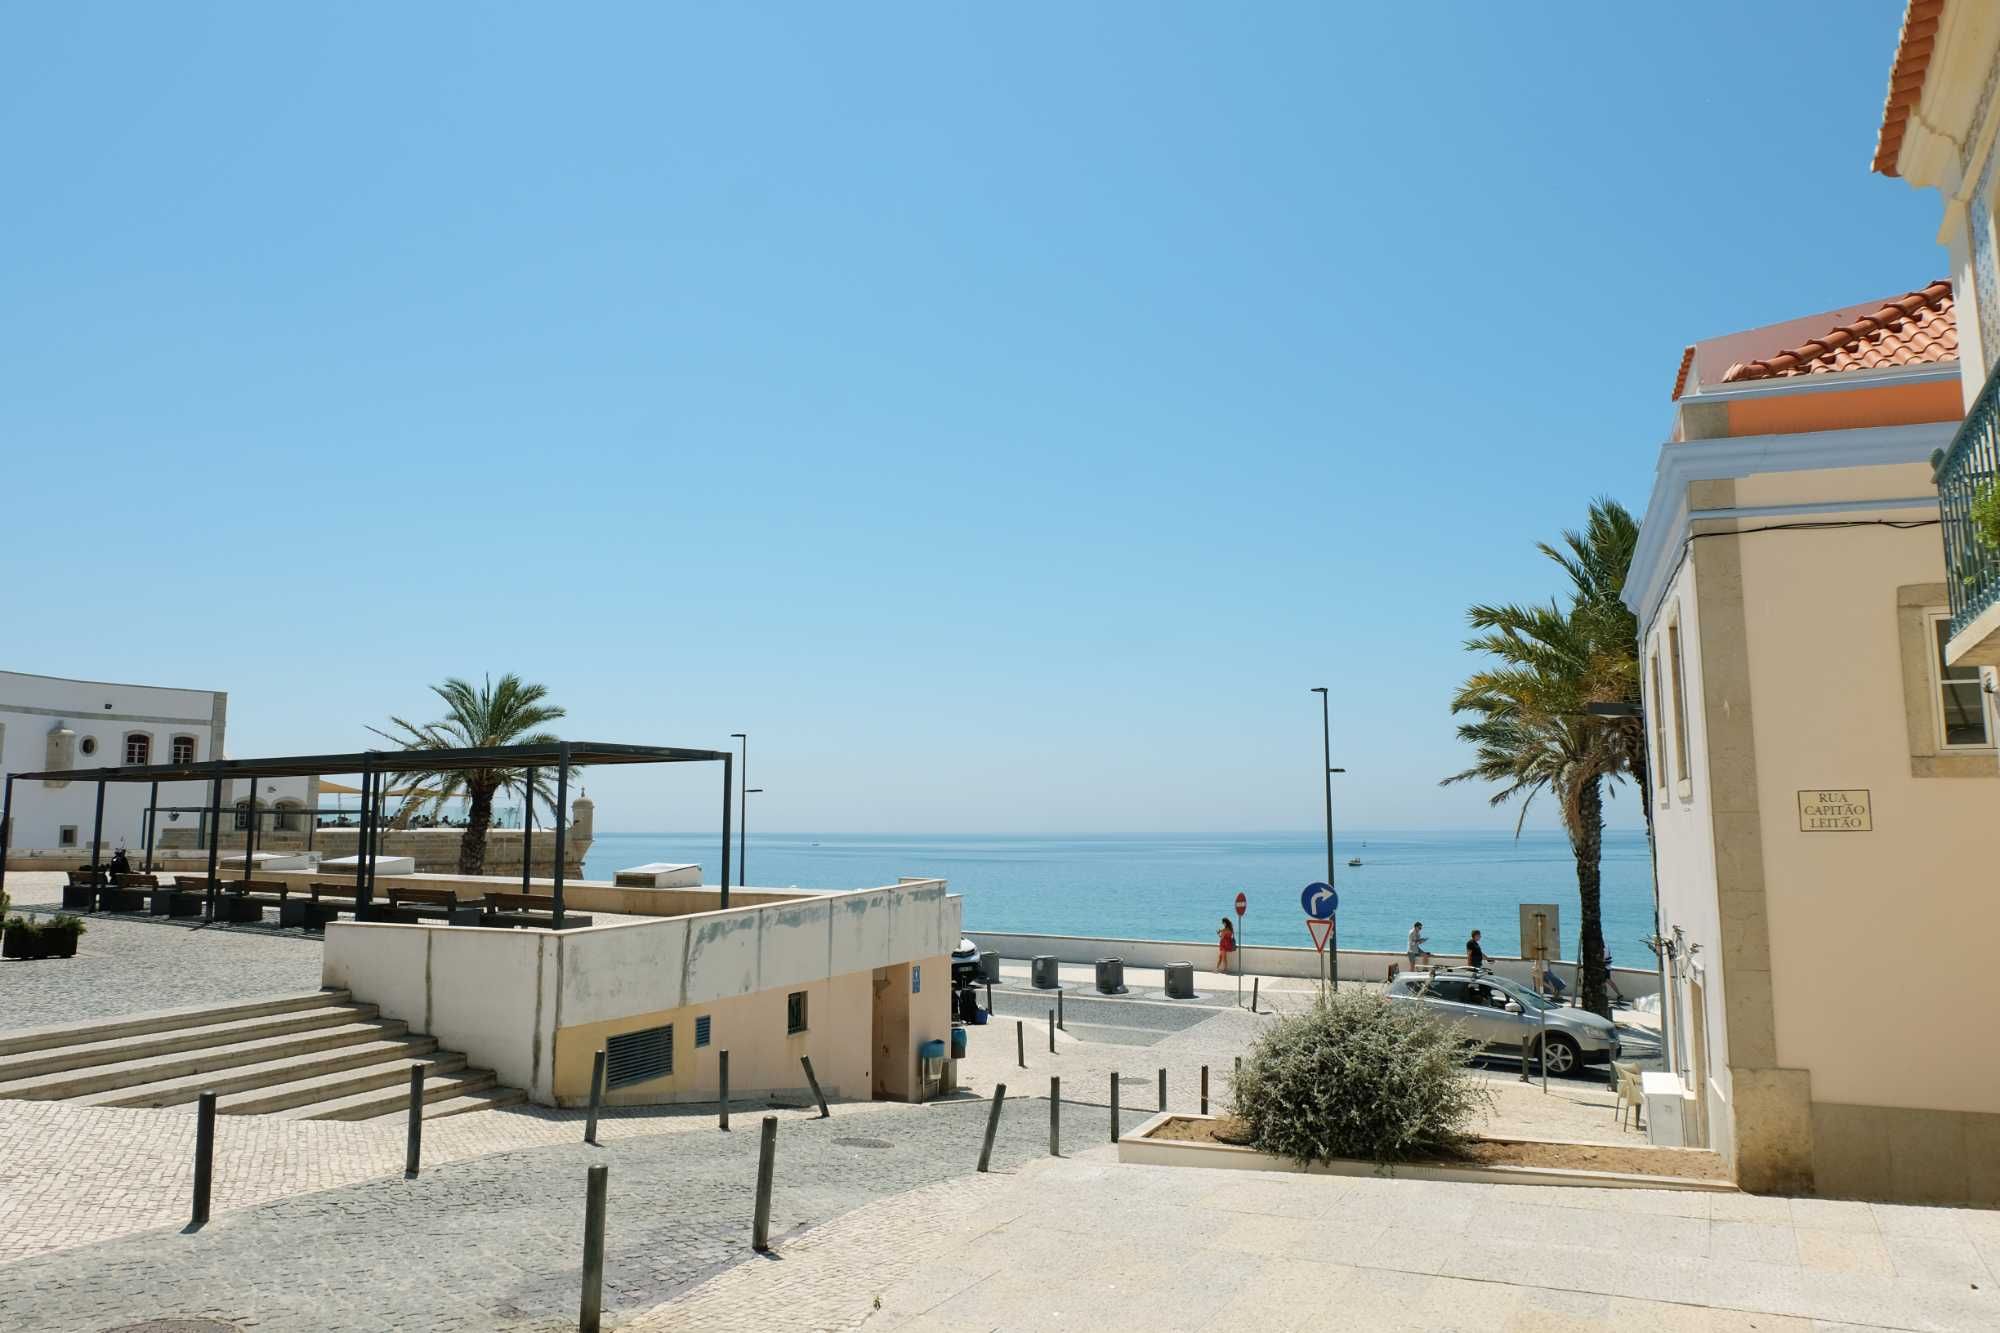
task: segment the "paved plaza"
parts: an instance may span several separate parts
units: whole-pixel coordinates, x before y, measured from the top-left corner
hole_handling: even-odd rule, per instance
[[[1141,984],[1122,1000],[1071,994],[1051,1054],[1047,997],[1012,976],[995,993],[1001,1015],[971,1032],[960,1098],[926,1106],[835,1104],[832,1117],[739,1104],[727,1135],[708,1106],[607,1111],[597,1147],[582,1144],[583,1114],[525,1106],[427,1122],[422,1176],[404,1180],[402,1126],[241,1117],[219,1121],[213,1220],[187,1232],[194,1126],[190,1112],[0,1101],[0,1330],[94,1333],[175,1317],[272,1330],[550,1330],[575,1326],[586,1167],[610,1166],[605,1324],[631,1331],[1181,1329],[2000,1329],[2000,1213],[1677,1192],[1554,1189],[1121,1166],[1109,1144],[1109,1076],[1118,1071],[1127,1128],[1157,1109],[1157,1070],[1168,1069],[1170,1108],[1196,1110],[1201,1065],[1220,1104],[1234,1060],[1276,1019],[1235,1007],[1233,983],[1205,977],[1202,1003],[1170,1003]],[[85,966],[6,965],[0,979],[38,1023],[316,987],[319,944],[295,935],[96,919],[84,944],[104,946]],[[1481,1074],[1493,1096],[1487,1131],[1625,1142],[1602,1078],[1526,1085],[1501,1061]],[[758,1118],[780,1116],[772,1256],[749,1250]],[[990,1091],[1008,1088],[991,1174],[975,1173]],[[1268,982],[1260,1007],[1288,1011],[1310,1002],[1310,983]],[[1062,1078],[1064,1157],[1048,1156],[1049,1078]]]

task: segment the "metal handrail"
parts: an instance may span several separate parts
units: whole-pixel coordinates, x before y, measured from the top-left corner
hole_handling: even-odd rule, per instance
[[[1949,446],[1934,464],[1942,522],[1952,634],[1956,635],[2000,598],[2000,549],[1981,535],[1972,519],[1972,507],[2000,476],[2000,367],[1986,381]]]

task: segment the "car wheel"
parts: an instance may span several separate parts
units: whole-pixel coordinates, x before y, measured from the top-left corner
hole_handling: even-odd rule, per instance
[[[1581,1065],[1581,1050],[1572,1039],[1559,1034],[1550,1034],[1545,1038],[1546,1056],[1546,1071],[1553,1076],[1567,1076],[1575,1072]]]

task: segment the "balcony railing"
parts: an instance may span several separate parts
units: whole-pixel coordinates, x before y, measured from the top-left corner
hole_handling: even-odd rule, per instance
[[[1988,378],[1954,438],[1934,467],[1939,496],[1953,636],[1957,634],[2000,599],[2000,547],[1983,534],[1974,510],[2000,512],[2000,498],[1991,494],[2000,475],[2000,368]],[[1988,515],[1987,532],[1993,532],[1996,525]]]

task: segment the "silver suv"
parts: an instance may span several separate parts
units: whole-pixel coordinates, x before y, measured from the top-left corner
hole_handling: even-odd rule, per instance
[[[1401,973],[1388,987],[1387,998],[1394,1002],[1421,1004],[1443,1018],[1461,1025],[1484,1049],[1497,1054],[1520,1056],[1524,1040],[1531,1058],[1538,1053],[1546,1030],[1548,1073],[1561,1076],[1575,1073],[1582,1065],[1606,1063],[1622,1055],[1615,1024],[1584,1009],[1563,1007],[1547,1000],[1524,985],[1489,971],[1459,968]]]

